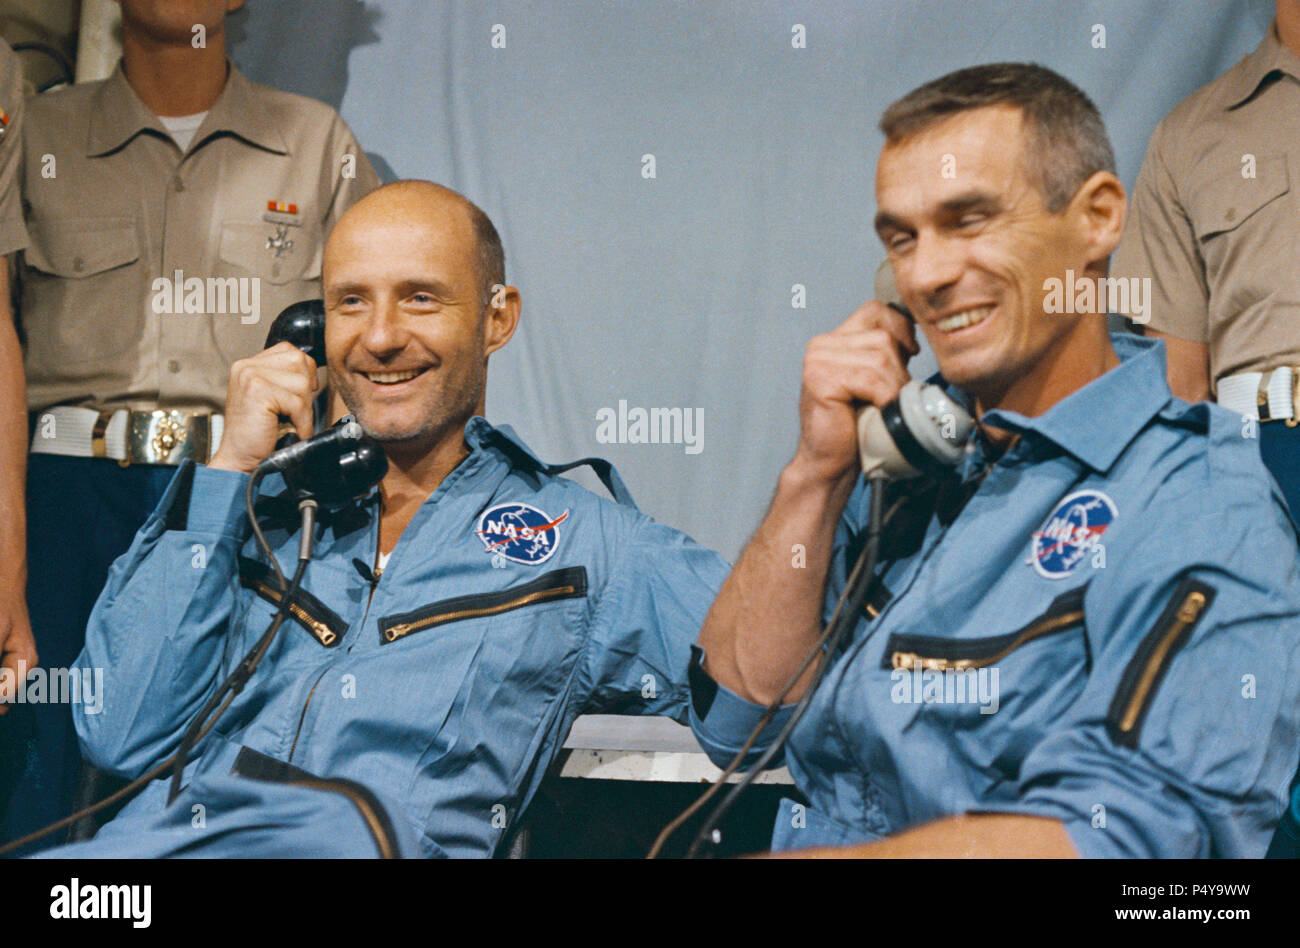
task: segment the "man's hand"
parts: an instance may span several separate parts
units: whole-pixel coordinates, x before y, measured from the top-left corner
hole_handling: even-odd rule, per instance
[[[825,585],[838,519],[860,473],[857,444],[857,411],[863,404],[886,405],[909,379],[904,362],[919,350],[910,319],[874,299],[861,307],[831,333],[814,338],[807,346],[803,366],[800,443],[794,459],[782,472],[770,509],[722,588],[700,632],[699,645],[707,652],[704,668],[720,684],[749,701],[766,705],[779,695],[819,633]],[[793,702],[801,696],[816,669],[811,666],[785,699]],[[797,569],[792,566],[791,553],[798,548],[806,558]]]
[[[832,332],[813,338],[806,347],[800,403],[801,438],[793,465],[816,479],[836,482],[855,472],[858,461],[857,438],[857,412],[864,402],[882,407],[895,398],[909,377],[905,367],[907,360],[919,351],[912,322],[899,312],[874,299],[864,304]]]
[[[6,591],[0,605],[0,667],[12,671],[12,685],[7,688],[5,682],[11,679],[9,675],[0,676],[0,716],[8,712],[10,702],[16,699],[16,689],[29,672],[36,667],[38,659],[25,600],[23,582]]]
[[[318,388],[317,366],[310,357],[288,342],[282,342],[249,358],[236,361],[232,367],[225,411],[225,425],[220,446],[208,467],[250,473],[273,451],[278,438],[281,415],[289,419],[301,439],[306,440],[314,434],[313,415],[313,397]]]

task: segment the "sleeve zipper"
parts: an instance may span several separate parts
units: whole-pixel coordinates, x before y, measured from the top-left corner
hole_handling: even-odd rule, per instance
[[[1107,715],[1107,724],[1113,739],[1123,746],[1136,747],[1142,722],[1165,671],[1215,597],[1215,590],[1207,584],[1186,578],[1176,589],[1168,605],[1139,646],[1124,673]]]

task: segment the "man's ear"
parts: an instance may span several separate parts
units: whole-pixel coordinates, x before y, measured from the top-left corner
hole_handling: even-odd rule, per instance
[[[521,311],[521,296],[516,286],[504,286],[498,285],[493,288],[493,294],[486,311],[485,324],[485,354],[489,355],[501,348],[511,339],[517,327]]]
[[[1125,189],[1115,174],[1107,171],[1095,172],[1079,189],[1070,203],[1069,212],[1079,228],[1079,235],[1086,251],[1086,259],[1090,265],[1107,259],[1119,244],[1126,216],[1127,199]]]

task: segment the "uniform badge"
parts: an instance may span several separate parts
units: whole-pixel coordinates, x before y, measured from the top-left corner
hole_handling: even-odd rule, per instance
[[[282,257],[284,253],[292,251],[293,245],[293,240],[288,238],[288,228],[283,225],[276,225],[275,233],[267,238],[266,249],[271,250],[277,258]]]
[[[1063,498],[1049,515],[1043,525],[1032,537],[1030,561],[1038,574],[1049,579],[1067,578],[1089,555],[1099,551],[1101,537],[1119,514],[1115,503],[1105,494],[1096,490],[1082,490]]]
[[[11,121],[11,115],[0,106],[0,139],[3,138]]]
[[[288,228],[301,226],[298,206],[294,203],[280,201],[268,200],[267,209],[262,216],[263,220],[273,225],[275,232],[267,237],[266,248],[274,253],[275,257],[279,258],[293,251],[294,242],[289,236]]]
[[[494,566],[500,558],[527,565],[538,565],[551,557],[558,547],[560,535],[558,527],[569,515],[568,509],[554,520],[541,510],[524,503],[504,503],[491,507],[481,515],[476,532],[485,545],[485,551],[493,556]]]

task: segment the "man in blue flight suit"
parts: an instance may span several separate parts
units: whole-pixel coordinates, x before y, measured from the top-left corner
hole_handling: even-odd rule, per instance
[[[1300,578],[1286,507],[1240,417],[1211,404],[1190,405],[1170,396],[1161,341],[1107,335],[1105,313],[1081,293],[1063,313],[1053,291],[1070,282],[1098,292],[1123,226],[1126,199],[1099,114],[1078,88],[1041,66],[1005,64],[964,69],[921,87],[887,109],[881,124],[887,140],[876,168],[877,226],[901,295],[936,355],[943,380],[978,420],[956,472],[934,491],[907,538],[889,538],[867,606],[791,737],[785,757],[810,806],[787,803],[777,816],[774,849],[825,847],[862,856],[1262,856],[1282,811],[1300,737]],[[913,323],[875,300],[806,348],[801,399],[801,440],[764,521],[725,585],[702,630],[693,671],[693,728],[716,761],[729,758],[797,667],[842,590],[866,527],[869,493],[858,466],[856,409],[889,404],[907,380],[905,360],[917,351]],[[792,545],[806,546],[806,568],[791,569]],[[808,672],[787,699],[801,696]]]
[[[364,501],[324,520],[294,609],[250,683],[192,755],[181,794],[168,806],[166,780],[155,780],[91,841],[46,851],[54,856],[289,855],[490,855],[523,811],[579,713],[687,714],[689,647],[727,570],[720,557],[637,511],[612,467],[590,461],[619,503],[598,498],[537,459],[510,429],[484,420],[487,357],[509,341],[519,320],[520,293],[505,284],[501,242],[488,218],[459,194],[426,182],[400,182],[374,191],[342,217],[325,248],[324,279],[329,384],[387,455],[389,472]],[[252,542],[243,499],[250,472],[273,450],[281,415],[309,437],[317,366],[300,351],[285,342],[233,365],[223,441],[209,466],[186,463],[126,555],[117,561],[92,616],[79,670],[104,669],[102,714],[78,712],[75,725],[88,758],[99,767],[132,779],[169,757],[190,719],[266,628],[277,607],[278,588]],[[295,561],[297,518],[290,504],[288,518],[267,526],[268,539],[283,564]]]

